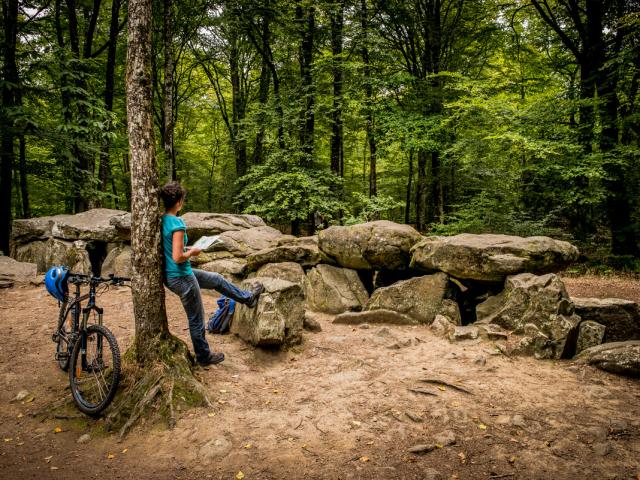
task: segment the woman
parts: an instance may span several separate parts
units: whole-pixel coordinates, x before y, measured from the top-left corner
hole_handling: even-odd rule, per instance
[[[260,295],[265,288],[257,282],[250,291],[243,290],[229,282],[220,274],[191,268],[189,259],[200,254],[201,249],[186,246],[188,241],[185,222],[176,214],[183,208],[186,191],[178,182],[169,182],[162,188],[160,194],[165,206],[165,212],[162,216],[162,230],[165,264],[165,281],[168,288],[180,297],[188,318],[189,328],[191,338],[198,363],[203,366],[220,363],[224,360],[224,354],[211,352],[205,336],[205,329],[204,325],[205,315],[200,289],[214,289],[231,298],[252,308],[256,306]]]

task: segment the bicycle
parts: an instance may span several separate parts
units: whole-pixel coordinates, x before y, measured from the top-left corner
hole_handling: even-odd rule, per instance
[[[103,325],[103,309],[95,304],[96,295],[103,293],[112,285],[123,285],[131,279],[111,275],[107,278],[97,276],[69,273],[68,283],[76,286],[72,297],[67,293],[60,307],[57,329],[51,339],[57,344],[55,358],[62,371],[68,371],[71,391],[73,399],[80,411],[91,416],[98,416],[112,401],[120,381],[120,354],[117,342],[111,331]],[[81,285],[89,284],[89,292],[81,295]],[[96,293],[97,287],[105,283],[106,289]],[[90,324],[90,313],[98,321]],[[88,299],[86,306],[82,307],[81,302]],[[103,348],[106,342],[108,349]]]

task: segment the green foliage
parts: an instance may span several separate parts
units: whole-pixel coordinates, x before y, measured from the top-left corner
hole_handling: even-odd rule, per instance
[[[393,211],[403,207],[403,203],[396,200],[391,196],[384,195],[368,197],[360,193],[356,192],[353,199],[349,204],[351,207],[352,213],[341,219],[341,222],[346,225],[350,225],[359,223],[363,223],[375,220],[389,220],[393,219]]]

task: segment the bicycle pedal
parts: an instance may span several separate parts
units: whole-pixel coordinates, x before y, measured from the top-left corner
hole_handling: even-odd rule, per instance
[[[59,335],[57,333],[53,333],[55,334],[52,334],[51,338],[54,343],[57,343],[59,338]]]

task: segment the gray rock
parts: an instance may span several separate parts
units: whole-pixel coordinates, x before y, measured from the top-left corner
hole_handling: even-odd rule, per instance
[[[36,281],[37,265],[34,263],[19,262],[8,256],[0,256],[0,281],[2,281],[22,284],[26,284]]]
[[[103,208],[97,208],[73,215],[59,215],[29,219],[22,219],[13,221],[12,238],[16,244],[21,244],[38,239],[42,240],[52,237],[70,241],[79,240],[93,240],[105,242],[117,241],[119,237],[117,230],[111,220],[127,215],[127,212]]]
[[[398,312],[380,309],[380,310],[365,311],[359,312],[347,312],[337,315],[332,323],[341,324],[353,325],[365,323],[372,324],[412,325],[418,324],[418,322],[414,319]]]
[[[237,304],[231,331],[253,345],[258,346],[277,346],[295,344],[301,341],[304,317],[303,305],[304,301],[304,295],[301,286],[284,280],[265,277],[256,277],[241,284],[242,288],[249,288],[254,281],[262,282],[266,290],[260,297],[257,307],[252,309],[244,305]]]
[[[73,242],[62,240],[55,238],[50,238],[45,241],[33,241],[23,245],[15,246],[13,255],[15,259],[21,262],[36,263],[38,273],[45,273],[52,265],[66,265],[72,272],[86,274],[91,273],[91,266],[88,252],[86,249],[86,242],[82,240],[78,240]]]
[[[640,307],[637,303],[632,301],[614,298],[607,298],[603,299],[595,298],[581,298],[572,298],[575,305],[576,313],[585,321],[591,321],[596,322],[606,327],[604,342],[612,342],[630,340],[640,340]]]
[[[443,337],[448,337],[450,333],[452,333],[457,325],[453,324],[447,317],[440,315],[436,315],[436,316],[430,327],[433,333],[438,336]]]
[[[231,276],[236,279],[240,278],[244,275],[246,268],[246,261],[242,258],[222,258],[224,259],[213,260],[207,263],[194,265],[194,267],[206,271],[219,273],[225,276]]]
[[[360,329],[369,329],[372,327],[369,324],[365,323],[361,324],[359,326]]]
[[[449,340],[452,341],[473,340],[477,339],[479,335],[479,328],[473,325],[469,325],[467,326],[455,326],[453,330],[449,334]]]
[[[298,263],[290,262],[283,262],[279,263],[272,263],[264,265],[258,269],[255,276],[276,278],[298,284],[304,286],[306,278],[304,271]]]
[[[132,251],[130,246],[126,245],[120,245],[122,246],[117,246],[109,251],[102,265],[101,274],[106,275],[113,274],[117,276],[131,277],[133,273],[131,258]]]
[[[454,433],[450,430],[446,430],[435,435],[434,437],[434,441],[437,445],[444,446],[448,446],[452,445],[456,443],[456,437]]]
[[[576,346],[576,354],[577,354],[586,349],[595,346],[600,345],[603,341],[605,334],[606,327],[596,322],[587,320],[580,323],[578,330],[578,336]]]
[[[232,448],[232,444],[229,440],[224,437],[221,437],[210,440],[199,448],[199,456],[204,460],[215,460],[223,458],[227,456],[231,452]]]
[[[524,335],[510,351],[511,354],[533,356],[538,359],[551,358],[555,358],[554,346],[554,342],[546,335],[534,324],[526,324],[523,328],[522,332]],[[506,348],[503,352],[506,352]]]
[[[355,269],[377,269],[402,270],[408,267],[410,259],[410,248],[423,238],[417,231],[408,225],[399,224],[384,220],[348,226],[332,226],[320,232],[318,236],[320,249],[340,266]]]
[[[525,421],[523,416],[519,414],[517,414],[512,417],[510,422],[512,426],[523,428],[526,428],[527,425]]]
[[[506,276],[524,272],[543,273],[558,271],[578,259],[578,250],[568,242],[555,240],[548,237],[523,237],[489,234],[462,234],[450,237],[427,237],[412,248],[411,267],[432,271],[442,271],[456,278],[495,282],[502,282]]]
[[[311,312],[305,312],[303,322],[303,328],[308,331],[315,332],[321,332],[322,328],[320,322],[315,318]]]
[[[368,298],[368,294],[356,271],[324,264],[320,264],[308,271],[305,287],[308,308],[315,311],[337,314],[349,311],[360,311]]]
[[[503,291],[498,296],[490,297],[476,308],[478,322],[487,324],[493,323],[519,334],[525,333],[525,325],[534,325],[538,330],[528,329],[535,335],[519,351],[525,354],[534,354],[539,358],[561,358],[567,339],[576,329],[580,321],[580,317],[574,314],[574,307],[560,278],[553,274],[538,276],[527,273],[507,277]]]
[[[449,299],[443,299],[438,314],[443,316],[447,318],[452,324],[457,325],[462,325],[461,315],[458,303],[453,300]]]
[[[363,309],[369,311],[382,309],[395,311],[408,316],[423,324],[431,324],[442,306],[442,302],[448,290],[448,276],[442,273],[428,275],[397,282],[390,286],[376,289]]]
[[[311,241],[307,242],[294,242],[258,251],[247,256],[247,266],[249,271],[255,271],[266,264],[273,263],[292,262],[297,263],[304,267],[311,267],[321,263],[333,263],[325,254],[320,251],[317,245]]]
[[[486,365],[486,357],[483,355],[478,355],[474,360],[474,364],[481,366],[481,367]]]
[[[276,246],[279,238],[283,235],[279,230],[265,225],[265,226],[254,227],[238,230],[232,230],[221,233],[219,238],[222,242],[211,246],[209,251],[226,251],[230,253],[235,257],[245,257],[255,252]]]
[[[198,212],[187,212],[181,216],[187,227],[187,233],[190,238],[197,239],[204,235],[217,235],[224,232],[241,230],[266,226],[263,220],[259,217],[253,215],[220,213]]]
[[[428,453],[436,449],[437,448],[435,444],[419,444],[411,447],[408,450],[409,453],[418,454],[423,454]]]
[[[443,480],[444,476],[437,470],[433,468],[428,467],[428,468],[423,469],[421,473],[421,479],[424,480]]]
[[[88,434],[83,434],[78,438],[76,442],[79,444],[84,444],[88,443],[91,439],[90,435]]]
[[[576,357],[579,362],[589,364],[606,371],[635,377],[640,376],[640,341],[635,340],[631,341],[606,343],[584,350]]]
[[[506,331],[499,325],[490,323],[486,324],[481,323],[477,323],[477,328],[478,326],[480,336],[487,339],[492,340],[506,340],[508,337],[508,332]]]

